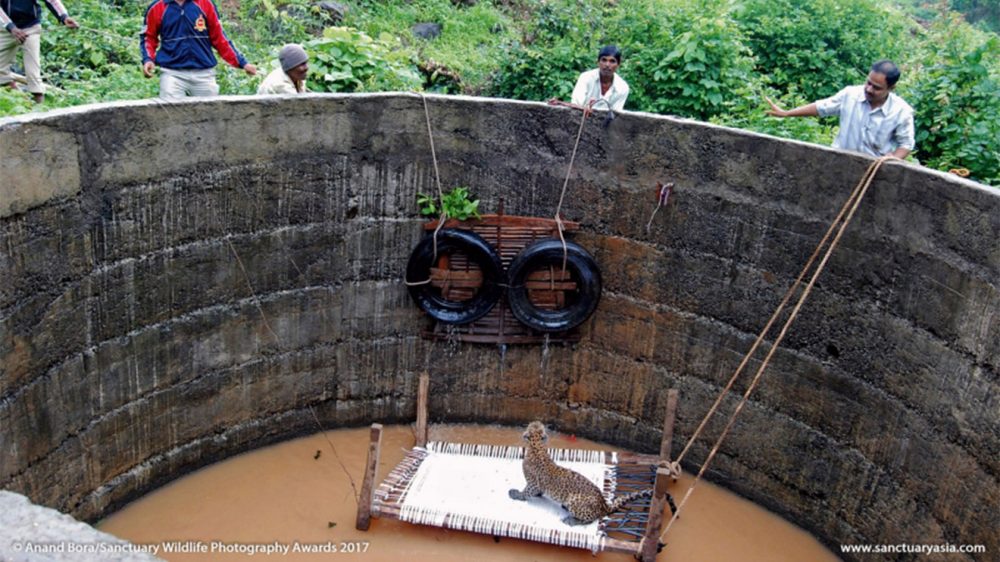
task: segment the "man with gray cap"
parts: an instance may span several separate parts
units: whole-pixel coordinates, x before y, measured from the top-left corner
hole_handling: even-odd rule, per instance
[[[308,55],[301,46],[293,44],[283,46],[279,53],[280,68],[276,68],[267,76],[258,89],[257,93],[261,95],[276,94],[289,94],[304,93],[306,89],[305,79],[308,72]]]

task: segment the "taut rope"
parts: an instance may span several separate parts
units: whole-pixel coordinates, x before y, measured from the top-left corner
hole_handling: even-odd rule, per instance
[[[590,108],[584,109],[583,113],[571,156],[555,215],[555,219],[563,249],[563,260],[562,271],[565,273],[568,256],[568,250],[564,234],[563,222],[560,215],[562,206],[567,190],[568,183],[574,164],[584,125],[592,107],[600,103],[604,103],[608,108],[608,113],[609,117],[605,122],[605,127],[614,117],[614,112],[608,102],[602,98],[594,101]]]
[[[231,241],[231,234],[227,233],[225,239],[235,258],[243,274],[244,279],[253,298],[253,301],[260,314],[264,325],[276,342],[280,343],[280,339],[272,328],[262,307],[261,308],[260,300],[254,289],[245,266],[243,262]]]
[[[751,394],[757,386],[768,364],[808,296],[856,211],[882,164],[895,157],[883,156],[870,165],[834,220],[795,281],[762,331],[705,417],[689,440],[676,462],[680,462],[716,411],[723,399],[798,287],[832,233],[836,230],[836,234],[830,243],[793,309],[756,373],[754,377],[710,452],[665,529],[659,537],[660,543],[672,526],[728,434]]]
[[[254,302],[260,314],[262,320],[268,331],[279,345],[283,343],[279,337],[272,328],[262,307],[260,304],[260,300],[255,291],[250,280],[247,270],[235,247],[231,241],[231,234],[227,233],[224,239],[226,240],[243,274],[246,283],[253,297]],[[340,465],[350,482],[351,486],[354,491],[354,498],[357,504],[359,495],[352,476],[345,466],[332,442],[327,435],[326,430],[322,425],[311,404],[308,407],[318,427],[323,434],[332,452],[334,457]],[[290,259],[297,270],[298,266]]]
[[[562,206],[567,190],[568,182],[570,178],[582,133],[589,112],[585,110],[583,113],[571,156],[563,186],[555,214],[555,220],[557,225],[559,237],[561,241],[563,249],[563,260],[562,271],[565,273],[568,256],[568,250],[564,234],[564,229],[563,222],[560,215]]]

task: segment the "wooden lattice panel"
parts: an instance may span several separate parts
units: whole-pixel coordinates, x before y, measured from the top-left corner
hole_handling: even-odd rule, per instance
[[[424,332],[424,337],[483,343],[511,343],[574,342],[580,339],[577,331],[545,334],[534,331],[520,323],[511,312],[504,297],[485,317],[469,324],[457,326],[435,322],[432,328]],[[448,220],[444,227],[470,230],[480,236],[497,250],[505,270],[524,248],[540,240],[559,236],[557,223],[554,219],[501,215],[483,215],[481,219],[464,221]],[[471,299],[482,282],[482,272],[462,254],[443,255],[431,272],[431,283],[442,291],[442,296],[449,300],[459,301]],[[559,309],[566,303],[565,293],[576,289],[576,283],[571,280],[568,273],[551,267],[549,271],[535,271],[528,276],[528,296],[533,305],[545,309]],[[563,236],[579,229],[579,223],[563,220]],[[435,221],[424,225],[426,231],[434,231],[439,224]]]

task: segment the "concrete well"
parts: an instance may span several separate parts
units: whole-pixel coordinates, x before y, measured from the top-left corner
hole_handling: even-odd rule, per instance
[[[141,102],[94,106],[0,122],[0,487],[90,522],[187,471],[261,445],[318,430],[313,411],[326,428],[413,421],[418,374],[430,371],[433,420],[517,424],[540,418],[559,429],[641,451],[657,452],[667,388],[682,392],[674,454],[692,433],[871,161],[858,155],[667,117],[625,112],[604,128],[600,117],[586,122],[562,215],[584,225],[576,240],[592,251],[603,269],[606,293],[577,345],[530,346],[442,345],[418,337],[426,321],[409,300],[401,278],[410,250],[422,234],[415,194],[434,192],[434,168],[420,96],[385,94],[218,99],[169,105]],[[1000,191],[901,162],[885,164],[810,298],[709,472],[711,479],[791,519],[830,543],[982,544],[997,554],[1000,459]],[[553,216],[578,129],[579,113],[535,103],[427,96],[442,184],[470,186],[488,213],[502,202],[508,214]],[[718,419],[685,459],[688,470],[696,468],[723,426]],[[675,194],[646,230],[659,180],[676,182]]]

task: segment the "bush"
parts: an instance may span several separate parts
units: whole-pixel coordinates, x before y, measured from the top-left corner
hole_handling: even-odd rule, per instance
[[[952,168],[967,168],[978,181],[1000,185],[1000,48],[1000,39],[996,35],[981,33],[960,22],[955,15],[937,19],[927,34],[924,49],[914,64],[914,76],[903,92],[915,109],[917,130],[916,137],[918,156],[925,165],[944,170]]]
[[[898,0],[914,16],[927,21],[932,21],[938,17],[943,10],[949,9],[961,13],[968,22],[985,31],[991,31],[995,33],[1000,33],[1000,0]]]
[[[494,96],[525,100],[542,101],[553,97],[565,100],[569,100],[577,78],[582,70],[595,66],[596,52],[590,53],[588,48],[584,48],[574,39],[566,38],[544,47],[514,45],[505,59],[505,63],[493,79],[490,92]]]
[[[23,92],[13,90],[5,85],[0,88],[0,116],[9,115],[13,115],[30,112],[32,109],[32,103],[29,96]]]
[[[766,78],[768,85],[782,92],[796,91],[810,101],[830,96],[846,86],[863,82],[873,61],[881,59],[901,60],[901,55],[913,48],[907,31],[916,24],[909,18],[875,0],[813,0],[807,3],[796,0],[745,0],[734,14],[756,59],[756,71]]]
[[[44,32],[41,41],[43,76],[50,83],[60,87],[66,87],[77,84],[92,85],[103,77],[110,67],[132,66],[135,71],[139,71],[140,63],[138,34],[145,6],[132,5],[123,8],[109,9],[97,0],[84,0],[67,4],[67,8],[81,27],[74,30],[63,27],[47,12]]]
[[[422,68],[428,69],[424,89],[449,92],[480,93],[489,75],[496,70],[499,61],[504,55],[504,47],[515,39],[515,25],[509,16],[491,2],[481,1],[472,6],[455,7],[450,0],[396,0],[354,1],[355,8],[348,10],[344,23],[359,29],[374,37],[390,35],[400,38],[399,48],[406,49]],[[441,35],[429,40],[413,36],[411,29],[416,23],[436,23],[441,25]]]
[[[810,102],[793,90],[784,94],[770,88],[755,88],[751,82],[739,89],[737,94],[726,106],[725,112],[711,118],[710,121],[714,123],[802,141],[825,145],[830,145],[835,137],[836,119],[788,118],[776,118],[765,114],[769,107],[763,97],[769,97],[781,106],[786,108],[797,107]]]
[[[539,101],[555,98],[569,100],[577,78],[582,71],[596,66],[600,30],[595,29],[595,23],[603,19],[604,13],[589,0],[556,0],[538,3],[537,9],[527,16],[522,24],[525,28],[524,36],[505,45],[499,70],[493,75],[489,89],[491,95],[516,99]]]
[[[616,44],[623,50],[623,60],[619,73],[629,84],[631,92],[626,107],[633,110],[667,113],[697,118],[706,118],[721,113],[741,85],[751,80],[752,61],[749,51],[742,43],[739,31],[728,15],[729,3],[721,0],[622,0],[616,4],[598,8],[584,1],[550,2],[538,12],[530,42],[513,45],[504,66],[494,79],[492,94],[520,99],[541,100],[553,97],[568,99],[579,73],[596,66],[597,51],[603,44]]]
[[[714,0],[678,2],[668,2],[645,0],[628,0],[621,3],[620,17],[614,24],[617,36],[622,38],[627,53],[632,53],[622,74],[627,74],[632,92],[628,103],[633,109],[704,119],[720,114],[737,98],[741,96],[742,87],[756,80],[752,74],[753,60],[738,28],[730,16],[728,2]],[[641,20],[644,13],[651,15]]]
[[[307,42],[304,47],[310,55],[309,86],[311,91],[344,92],[406,90],[418,90],[421,86],[421,80],[409,55],[398,48],[398,40],[390,36],[384,36],[376,40],[355,29],[343,27],[332,27],[325,30],[322,37]]]
[[[1000,0],[950,0],[951,8],[964,14],[967,19],[970,23],[981,24],[984,29],[992,31],[996,33],[1000,33]]]

